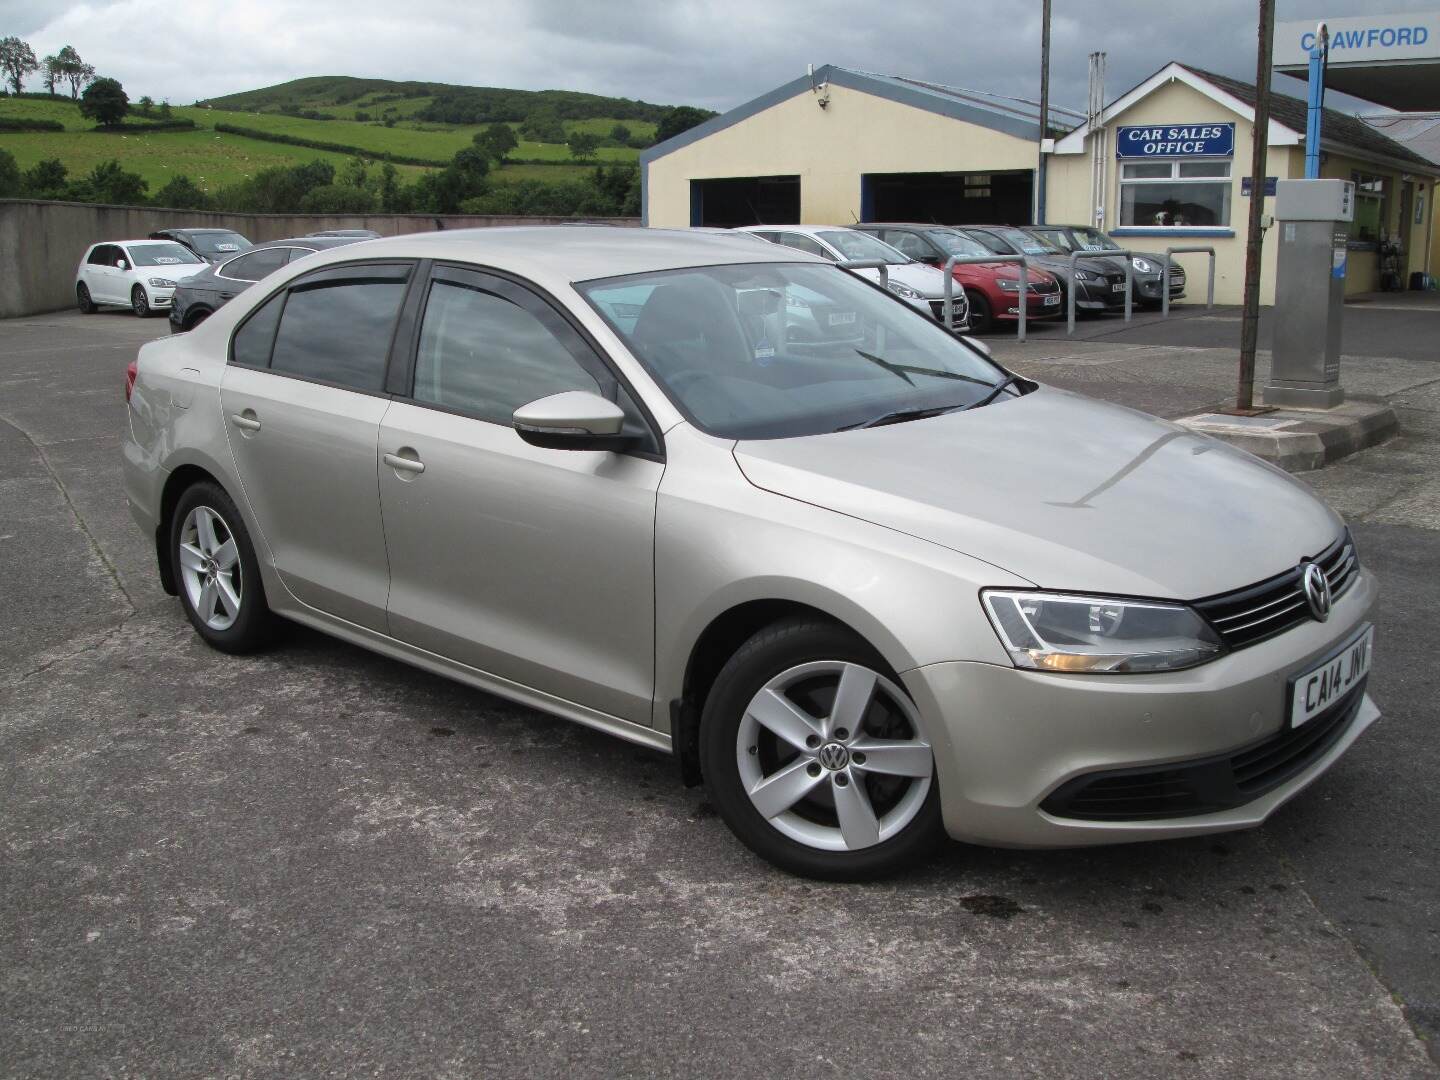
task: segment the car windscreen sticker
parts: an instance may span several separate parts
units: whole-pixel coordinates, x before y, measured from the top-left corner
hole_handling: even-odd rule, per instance
[[[777,350],[763,337],[754,347],[754,358],[757,364],[762,367],[768,367],[774,360]]]
[[[234,243],[220,243],[216,245],[216,251],[224,251],[226,252],[239,250],[239,245]]]
[[[172,256],[158,256],[153,259],[156,264],[177,264],[181,262],[179,258]]]

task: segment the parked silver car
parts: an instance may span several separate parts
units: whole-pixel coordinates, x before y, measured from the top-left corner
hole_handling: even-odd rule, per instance
[[[914,259],[870,234],[846,227],[794,225],[775,226],[761,225],[738,228],[733,231],[758,236],[771,242],[836,262],[881,262],[886,264],[886,287],[899,298],[943,322],[943,304],[945,292],[945,276],[940,270]],[[952,291],[952,328],[958,331],[969,331],[969,302],[963,287],[955,286]],[[855,271],[878,283],[882,277],[878,268],[865,268]]]
[[[1366,693],[1375,587],[1340,519],[1298,481],[1234,449],[1157,419],[1022,379],[872,284],[821,259],[736,236],[593,227],[489,229],[401,237],[320,253],[274,272],[189,333],[145,344],[129,375],[123,478],[134,517],[156,546],[161,578],[207,643],[233,653],[261,647],[274,615],[673,755],[747,845],[783,868],[829,878],[873,877],[913,861],[944,836],[999,845],[1074,845],[1193,835],[1255,825],[1326,770],[1379,714]],[[777,326],[803,303],[834,338],[791,350]]]

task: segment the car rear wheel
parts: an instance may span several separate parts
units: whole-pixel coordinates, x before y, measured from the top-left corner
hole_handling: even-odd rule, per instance
[[[882,659],[859,638],[830,622],[797,618],[776,624],[750,638],[722,669],[706,702],[701,723],[702,770],[714,804],[741,841],[768,861],[795,874],[833,880],[866,880],[901,871],[931,851],[943,835],[933,756],[916,708]]]
[[[965,289],[966,294],[969,301],[970,315],[970,327],[977,332],[989,330],[993,327],[994,323],[993,313],[988,300],[983,293],[975,290]]]
[[[203,309],[195,312],[186,318],[185,327],[186,330],[192,330],[197,327],[207,319],[211,313]]]
[[[170,549],[182,604],[193,626],[209,645],[229,653],[249,653],[263,646],[270,638],[274,620],[266,604],[255,553],[245,525],[232,501],[217,484],[206,482],[192,486],[181,496],[171,520]]]
[[[97,308],[85,283],[83,282],[77,284],[76,292],[78,309],[83,314],[92,314],[96,312]]]
[[[152,313],[144,288],[137,284],[132,290],[131,298],[133,311],[136,316],[142,318],[149,317]]]

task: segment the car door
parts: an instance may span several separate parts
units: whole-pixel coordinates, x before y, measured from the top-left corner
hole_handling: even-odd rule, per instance
[[[105,272],[110,258],[108,251],[111,245],[99,244],[91,248],[81,266],[80,279],[89,293],[92,301],[102,301],[107,299],[105,291],[109,283]]]
[[[128,304],[129,300],[125,271],[119,269],[119,263],[127,260],[122,248],[113,244],[106,244],[97,250],[96,256],[100,261],[92,265],[90,274],[92,299],[98,300],[113,304],[117,303]]]
[[[650,724],[654,677],[653,547],[656,494],[663,469],[658,442],[634,400],[591,345],[554,306],[521,283],[466,269],[439,265],[433,272],[417,338],[411,375],[380,426],[380,497],[390,566],[389,629],[394,637],[505,679],[632,722]],[[637,453],[540,449],[523,441],[511,425],[515,407],[567,389],[594,391],[620,403],[630,416],[626,429],[641,440]]]
[[[377,487],[377,428],[391,401],[385,390],[387,362],[395,327],[415,266],[407,261],[331,266],[296,279],[256,308],[236,329],[221,387],[221,402],[229,443],[244,495],[287,589],[305,605],[383,633],[389,578]]]

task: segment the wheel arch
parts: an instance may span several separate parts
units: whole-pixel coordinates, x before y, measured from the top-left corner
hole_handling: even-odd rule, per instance
[[[156,554],[162,587],[168,595],[178,595],[178,585],[168,544],[174,510],[185,491],[197,483],[210,482],[224,489],[224,484],[212,472],[197,464],[187,463],[176,467],[167,478],[161,492],[158,521],[155,533]]]
[[[784,619],[794,617],[811,617],[840,626],[874,649],[897,671],[906,666],[895,662],[895,642],[878,642],[858,628],[855,620],[836,613],[843,605],[835,605],[833,610],[793,598],[773,596],[745,600],[732,604],[710,618],[691,646],[680,681],[680,694],[669,702],[672,746],[683,781],[687,786],[698,786],[702,781],[699,750],[699,725],[705,702],[722,668],[738,649],[757,632]]]

